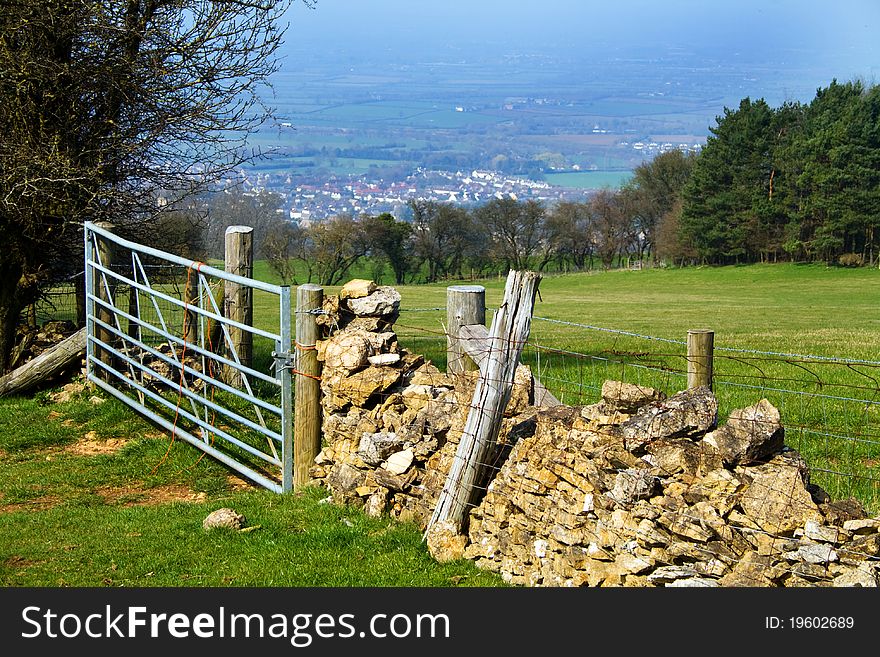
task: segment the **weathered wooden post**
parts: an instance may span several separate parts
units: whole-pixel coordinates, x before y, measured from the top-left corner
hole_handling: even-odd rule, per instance
[[[478,285],[458,285],[447,287],[447,372],[452,374],[475,370],[477,366],[471,358],[467,356],[466,351],[461,343],[460,331],[462,326],[475,325],[485,325],[485,287]]]
[[[511,397],[515,374],[525,342],[528,336],[540,275],[534,272],[511,271],[508,276],[503,302],[495,313],[488,336],[489,350],[480,366],[480,375],[473,395],[469,412],[451,468],[426,532],[430,548],[432,531],[441,534],[460,533],[465,522],[467,509],[473,500],[474,487],[477,482],[500,430],[504,410]]]
[[[702,386],[713,387],[713,367],[714,331],[706,329],[693,329],[688,331],[687,338],[687,385],[688,389]]]
[[[298,287],[296,296],[295,349],[294,443],[293,484],[294,491],[309,483],[309,470],[321,448],[320,365],[317,357],[316,344],[318,336],[317,316],[313,311],[320,310],[323,304],[323,288],[313,284],[305,284]]]
[[[92,295],[101,301],[114,308],[116,282],[114,278],[99,271],[95,271],[92,280],[93,284]],[[96,234],[96,260],[106,269],[112,269],[114,255],[114,246],[112,242]],[[100,303],[95,303],[95,318],[109,326],[113,326],[115,316],[112,311]],[[105,344],[112,345],[114,341],[113,333],[100,324],[95,324],[95,338]],[[112,354],[96,344],[96,355],[99,360],[113,368],[115,360]],[[113,377],[106,369],[99,367],[96,374],[105,381],[110,381]],[[108,232],[112,232],[114,227],[110,222],[97,222],[96,226]]]
[[[199,305],[199,273],[193,269],[187,270],[187,277],[184,292],[184,302],[188,305],[184,312],[183,335],[188,343],[193,344],[198,344],[199,332],[199,324],[198,320],[199,316],[193,308]]]
[[[229,226],[225,232],[225,271],[243,277],[253,277],[253,228],[246,226]],[[224,286],[224,316],[240,324],[251,326],[253,318],[252,288],[226,280]],[[229,326],[228,330],[231,342],[230,351],[234,350],[241,364],[250,368],[252,361],[252,333],[234,326]],[[232,385],[238,386],[242,385],[241,373],[231,367],[227,367],[225,379]]]
[[[138,290],[134,286],[130,285],[128,295],[128,314],[132,317],[140,318],[139,311],[139,303]],[[129,318],[127,326],[127,335],[135,339],[139,339],[140,335],[140,327],[138,323]],[[136,273],[132,270],[132,280],[136,280]],[[133,265],[132,269],[135,269]]]

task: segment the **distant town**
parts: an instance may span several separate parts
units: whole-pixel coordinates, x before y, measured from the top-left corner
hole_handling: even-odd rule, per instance
[[[390,179],[378,174],[325,174],[305,175],[301,173],[261,172],[242,169],[238,171],[238,180],[228,179],[227,183],[239,182],[247,194],[268,190],[283,196],[283,211],[290,220],[306,226],[312,222],[343,214],[359,215],[364,214],[376,215],[387,212],[399,219],[407,219],[409,201],[422,200],[466,206],[476,206],[493,199],[535,200],[547,204],[569,200],[583,200],[596,190],[565,187],[490,170],[446,171],[419,167],[402,179]],[[622,146],[630,147],[650,157],[676,148],[684,152],[700,152],[701,144],[680,144],[649,142],[622,142]],[[575,164],[568,171],[578,173],[586,171]],[[551,168],[555,174],[561,169]]]
[[[408,202],[414,200],[425,200],[467,206],[482,204],[494,198],[509,198],[522,201],[531,200],[549,203],[565,200],[581,200],[590,195],[593,190],[564,188],[547,183],[490,171],[449,172],[419,168],[402,180],[388,180],[366,174],[343,176],[336,175],[317,177],[291,176],[275,173],[255,173],[244,170],[239,171],[240,180],[246,192],[254,193],[263,190],[273,191],[284,197],[284,211],[290,219],[304,226],[316,221],[343,214],[353,215],[390,213],[399,219],[407,218]]]

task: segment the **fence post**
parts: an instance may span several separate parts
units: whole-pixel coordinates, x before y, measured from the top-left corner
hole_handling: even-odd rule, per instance
[[[253,228],[248,226],[229,226],[225,232],[225,271],[236,275],[251,278],[253,273]],[[252,288],[225,280],[224,291],[224,314],[227,318],[248,326],[252,325],[253,312],[252,301]],[[250,367],[252,363],[252,333],[230,325],[228,329],[233,349],[242,365]],[[238,386],[242,385],[241,373],[231,367],[227,367],[226,379],[232,385]]]
[[[688,389],[702,386],[713,387],[713,365],[714,331],[706,329],[693,329],[688,331],[687,338],[687,385]]]
[[[447,287],[447,373],[454,374],[478,369],[476,365],[471,358],[466,355],[465,351],[459,341],[459,334],[461,326],[481,324],[485,325],[486,312],[485,305],[485,287],[478,285],[457,285]]]
[[[113,278],[99,271],[95,271],[92,280],[92,295],[113,307],[117,282]],[[113,243],[106,239],[96,235],[97,246],[95,256],[97,261],[105,268],[110,269],[113,264],[113,258],[114,252]],[[94,304],[95,312],[95,317],[102,322],[112,326],[114,321],[114,313],[99,303]],[[96,323],[94,333],[97,340],[109,345],[113,344],[114,338],[113,333]],[[96,345],[96,356],[102,362],[112,367],[114,366],[114,357],[110,352]],[[97,375],[103,380],[108,381],[112,380],[112,376],[105,368],[98,368]],[[97,222],[96,226],[111,233],[114,227],[110,222]]]
[[[312,311],[319,310],[323,304],[323,288],[314,284],[305,284],[297,287],[296,304],[295,339],[294,346],[295,356],[294,437],[293,487],[295,491],[309,483],[309,470],[321,448],[320,369],[315,346],[318,335],[317,315]]]
[[[494,316],[489,334],[489,347],[487,356],[482,364],[461,438],[452,464],[427,529],[426,538],[437,525],[443,533],[449,528],[440,523],[451,523],[455,533],[460,533],[464,528],[468,506],[472,503],[475,487],[485,468],[486,460],[499,434],[504,411],[511,397],[516,371],[524,344],[528,338],[535,299],[541,275],[534,272],[512,271],[508,275],[503,301]]]
[[[188,343],[193,344],[198,344],[199,340],[199,316],[193,308],[199,306],[199,273],[191,268],[187,270],[187,276],[184,293],[184,301],[189,307],[185,310],[184,317],[183,335]]]

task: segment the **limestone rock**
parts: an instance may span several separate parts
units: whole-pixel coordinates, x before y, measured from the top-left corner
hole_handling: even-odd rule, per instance
[[[717,449],[726,465],[731,466],[756,462],[778,453],[783,448],[784,430],[780,420],[780,413],[768,400],[762,399],[756,404],[747,408],[734,410],[724,426],[706,435],[703,440]]]
[[[838,560],[838,554],[830,545],[815,543],[808,543],[800,546],[796,551],[785,552],[783,556],[790,561],[801,561],[811,564],[826,564],[834,562]]]
[[[699,575],[698,571],[691,567],[685,566],[678,566],[672,565],[660,567],[651,572],[647,577],[648,581],[653,584],[663,584],[684,578],[692,578]]]
[[[857,519],[845,521],[843,524],[843,529],[857,535],[860,534],[867,534],[880,532],[880,519],[875,518],[873,519]]]
[[[716,580],[703,577],[695,577],[691,578],[678,579],[665,584],[666,587],[718,587],[720,583]]]
[[[387,505],[389,492],[387,489],[380,487],[369,496],[364,507],[364,511],[368,516],[375,517],[379,517],[385,512]]]
[[[398,353],[384,353],[372,355],[367,357],[368,364],[375,366],[384,366],[393,365],[399,363],[401,359],[401,355]]]
[[[753,480],[739,502],[745,515],[753,520],[761,529],[772,534],[791,532],[800,527],[810,520],[821,522],[822,516],[805,487],[804,482],[798,469],[789,465],[786,460],[777,456],[766,464],[746,469]]]
[[[359,317],[368,316],[387,316],[394,315],[398,312],[401,299],[400,293],[390,286],[381,286],[367,296],[356,298],[349,298],[345,302],[349,310],[355,315]]]
[[[412,449],[405,449],[391,455],[383,465],[384,469],[392,474],[397,475],[405,473],[411,467],[414,457],[414,453]]]
[[[344,501],[354,497],[359,497],[355,491],[359,487],[363,484],[366,479],[366,473],[346,463],[341,463],[334,466],[326,479],[326,483],[334,495],[334,499],[338,501]]]
[[[442,521],[433,524],[426,534],[426,541],[429,552],[433,558],[439,562],[444,562],[463,558],[468,536],[460,534],[454,523],[447,521]]]
[[[653,388],[609,380],[603,383],[601,392],[604,409],[609,415],[613,412],[634,413],[641,407],[651,403],[663,401],[666,397],[664,393]]]
[[[378,432],[374,433],[366,433],[362,434],[357,451],[358,456],[367,464],[373,466],[378,466],[390,456],[395,453],[403,449],[405,443],[395,433],[385,432]]]
[[[357,370],[367,365],[368,357],[372,352],[371,344],[365,334],[358,333],[341,332],[322,343],[319,349],[319,359],[323,360],[325,368],[343,370],[349,372]]]
[[[838,527],[823,525],[814,520],[809,520],[805,523],[803,534],[805,538],[818,542],[833,543],[839,543],[844,541],[849,535],[848,531]]]
[[[876,569],[866,564],[856,569],[849,570],[834,578],[831,586],[838,587],[858,587],[873,588],[878,587],[878,573]]]
[[[621,424],[620,429],[625,442],[626,449],[637,452],[650,442],[665,438],[691,438],[702,437],[706,432],[714,427],[717,419],[717,402],[709,387],[700,387],[680,392],[666,400],[642,407],[635,415]]]
[[[221,508],[210,513],[203,521],[203,529],[208,530],[219,528],[228,528],[238,530],[244,527],[246,520],[244,516],[238,513],[234,509],[228,508]]]
[[[335,396],[356,406],[363,407],[372,396],[385,391],[399,381],[401,377],[401,372],[394,368],[370,366],[348,377],[340,379],[334,389]]]
[[[351,279],[340,289],[339,296],[340,300],[351,299],[366,297],[373,293],[377,288],[376,284],[371,280],[359,279]]]
[[[631,468],[618,473],[614,480],[614,484],[609,494],[618,504],[629,504],[637,500],[650,497],[655,489],[656,479],[647,468],[639,469]]]

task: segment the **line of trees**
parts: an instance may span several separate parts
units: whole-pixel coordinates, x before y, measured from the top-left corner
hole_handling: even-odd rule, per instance
[[[604,189],[581,202],[565,201],[549,207],[534,200],[495,199],[473,208],[422,200],[409,202],[411,221],[398,220],[389,214],[356,216],[342,215],[304,226],[286,220],[281,209],[283,198],[271,192],[248,193],[225,191],[212,196],[206,207],[208,220],[203,242],[209,257],[222,258],[223,233],[228,225],[242,223],[253,227],[256,256],[263,258],[285,283],[318,282],[327,286],[340,283],[356,263],[369,261],[375,279],[389,272],[396,284],[437,281],[449,278],[487,275],[500,270],[517,269],[580,271],[600,267],[607,269],[619,263],[653,259],[661,220],[673,209],[693,166],[694,157],[674,150],[636,168],[633,179],[621,190]]]
[[[582,202],[564,202],[548,207],[532,200],[496,199],[472,209],[424,201],[410,202],[412,222],[399,221],[387,214],[376,217],[337,217],[304,229],[282,222],[271,230],[263,254],[283,279],[293,282],[299,277],[327,284],[339,283],[356,261],[369,256],[375,267],[390,267],[397,283],[489,274],[502,269],[585,270],[635,261],[674,264],[729,264],[788,260],[833,262],[850,265],[876,262],[880,219],[880,87],[856,81],[840,83],[835,80],[809,103],[787,102],[774,109],[763,100],[742,99],[737,109],[725,108],[700,155],[669,151],[636,168],[630,182],[619,190],[603,189]]]

